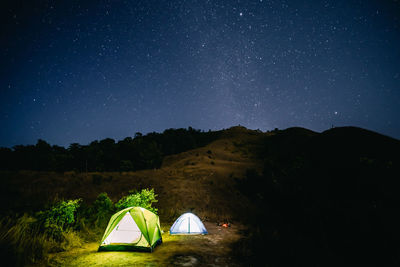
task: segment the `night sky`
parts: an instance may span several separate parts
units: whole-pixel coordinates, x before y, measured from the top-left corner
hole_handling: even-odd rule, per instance
[[[138,132],[162,131],[168,128],[191,127],[204,130],[227,128],[239,124],[252,129],[268,130],[299,126],[318,131],[326,130],[333,126],[359,126],[400,139],[400,3],[396,1],[339,0],[331,1],[244,1],[207,1],[203,0],[173,1],[78,1],[0,1],[0,51],[1,55],[0,72],[0,146],[12,146],[18,144],[35,144],[39,138],[53,144],[67,146],[74,141],[85,145],[91,141],[108,137],[118,140]]]

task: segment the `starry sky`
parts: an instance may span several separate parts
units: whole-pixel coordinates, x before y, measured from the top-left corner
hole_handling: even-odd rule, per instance
[[[0,3],[0,57],[0,146],[10,147],[17,144],[35,144],[39,138],[53,144],[67,146],[74,141],[85,145],[94,140],[109,137],[119,140],[138,132],[146,133],[171,128],[191,127],[204,130],[218,130],[240,124],[252,129],[268,130],[299,126],[320,132],[334,126],[358,126],[400,139],[400,2],[395,0],[275,1],[259,0],[255,1],[235,0],[139,1],[76,1],[7,1]]]

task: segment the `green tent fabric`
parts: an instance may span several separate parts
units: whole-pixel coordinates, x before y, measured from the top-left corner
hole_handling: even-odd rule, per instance
[[[159,217],[155,214],[148,210],[140,207],[129,207],[114,214],[110,220],[103,236],[98,251],[105,251],[133,250],[144,251],[152,251],[156,245],[162,243],[162,238]]]

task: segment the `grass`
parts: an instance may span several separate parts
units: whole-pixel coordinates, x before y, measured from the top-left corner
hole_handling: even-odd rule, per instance
[[[0,222],[0,245],[3,258],[5,259],[9,266],[23,266],[29,263],[34,263],[41,262],[47,259],[48,253],[57,252],[68,250],[72,248],[79,247],[83,244],[80,236],[75,232],[71,231],[63,233],[62,241],[56,241],[45,234],[39,231],[36,223],[36,219],[26,214],[25,214],[16,220],[5,218]]]
[[[196,265],[201,266],[214,264],[223,266],[229,264],[229,266],[237,266],[236,262],[232,262],[230,245],[238,240],[240,236],[238,233],[241,225],[234,225],[231,229],[223,228],[211,223],[204,223],[209,232],[209,235],[188,236],[168,235],[168,228],[164,228],[163,242],[160,246],[156,247],[153,253],[135,252],[97,252],[98,247],[98,243],[92,242],[84,245],[83,247],[60,253],[52,253],[48,262],[50,266],[146,266],[189,266]]]

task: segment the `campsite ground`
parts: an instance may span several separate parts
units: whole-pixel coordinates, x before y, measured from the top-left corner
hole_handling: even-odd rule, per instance
[[[55,266],[239,266],[232,258],[231,245],[240,239],[240,234],[244,227],[239,224],[232,224],[230,228],[219,227],[216,223],[204,222],[205,226],[210,234],[206,235],[180,236],[175,235],[171,236],[168,232],[168,228],[163,228],[163,243],[155,249],[154,253],[134,252],[97,252],[98,246],[96,242],[87,243],[82,247],[64,252],[51,254],[46,265]]]

